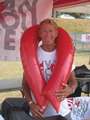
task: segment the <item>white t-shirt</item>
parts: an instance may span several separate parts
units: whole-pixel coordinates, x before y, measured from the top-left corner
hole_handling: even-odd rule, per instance
[[[38,47],[37,54],[39,63],[42,73],[43,74],[46,81],[47,83],[53,71],[55,65],[56,51],[57,50],[51,51],[53,52],[48,52],[44,51],[41,47]],[[67,115],[70,111],[68,107],[67,101],[65,98],[65,100],[61,102],[60,107],[60,109],[59,114],[63,116]],[[56,111],[52,106],[50,103],[49,103],[43,115],[45,117],[51,116],[58,115]],[[72,71],[73,71],[75,67],[73,63],[72,68],[71,72]],[[32,95],[32,98],[35,102],[35,100],[32,94],[30,95]]]

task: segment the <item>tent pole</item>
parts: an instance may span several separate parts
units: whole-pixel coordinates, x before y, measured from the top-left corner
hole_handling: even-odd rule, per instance
[[[56,16],[56,10],[54,8],[54,11],[53,20],[56,21],[56,18],[55,20]]]

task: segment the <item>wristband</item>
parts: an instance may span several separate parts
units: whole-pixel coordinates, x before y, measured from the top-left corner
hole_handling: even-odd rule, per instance
[[[70,86],[73,88],[73,92],[74,94],[75,90],[74,86]]]
[[[34,101],[31,101],[27,104],[30,106],[33,102]]]

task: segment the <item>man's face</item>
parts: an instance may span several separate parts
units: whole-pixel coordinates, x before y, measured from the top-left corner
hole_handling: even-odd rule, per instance
[[[58,33],[58,31],[54,29],[54,27],[48,23],[42,23],[41,27],[39,31],[39,36],[41,37],[43,44],[43,45],[48,46],[54,45],[55,43],[55,38],[57,37]]]

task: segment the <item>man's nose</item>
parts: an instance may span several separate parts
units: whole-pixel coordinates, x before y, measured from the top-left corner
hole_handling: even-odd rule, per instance
[[[46,33],[47,37],[50,33],[48,30]]]

